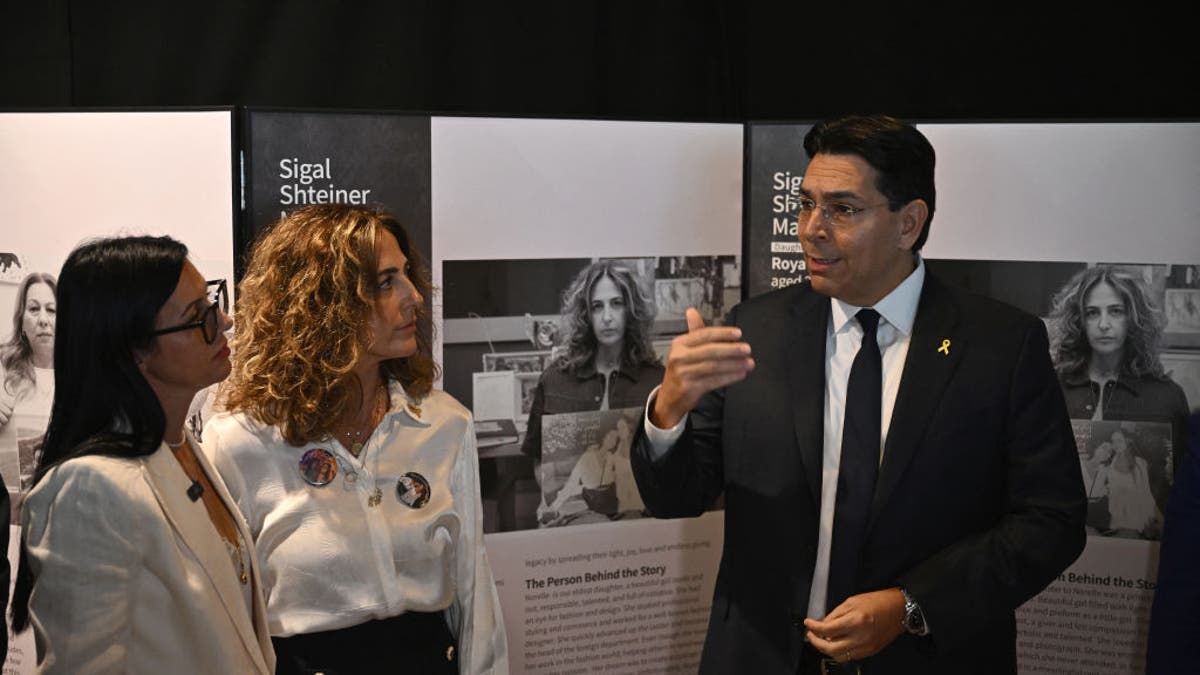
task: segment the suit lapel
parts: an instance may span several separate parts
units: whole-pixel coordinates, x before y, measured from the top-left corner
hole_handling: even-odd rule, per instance
[[[226,547],[201,502],[192,502],[186,493],[191,481],[165,444],[143,460],[147,479],[166,517],[192,555],[196,558],[241,637],[246,648],[263,671],[267,671],[263,658],[263,650],[254,629],[242,608],[245,602]],[[228,495],[200,451],[195,453],[211,480],[229,505]],[[234,506],[231,510],[240,531],[245,530],[237,511]],[[252,548],[246,552],[253,564]],[[243,532],[244,541],[250,542],[249,537]],[[193,440],[193,448],[199,447]]]
[[[945,389],[969,345],[955,330],[958,320],[957,309],[946,290],[935,278],[927,274],[921,296],[889,430],[872,505],[870,524],[874,523],[896,487],[926,434],[928,425]]]
[[[830,299],[806,288],[806,292],[801,292],[792,304],[781,345],[785,352],[782,362],[788,364],[787,380],[790,391],[794,430],[813,504],[820,505],[822,471],[826,352],[827,333],[830,311]]]

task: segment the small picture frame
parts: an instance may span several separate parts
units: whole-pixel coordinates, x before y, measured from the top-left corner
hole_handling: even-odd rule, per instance
[[[1169,288],[1164,291],[1163,308],[1166,320],[1164,340],[1168,347],[1200,347],[1200,289],[1192,288]]]
[[[551,352],[547,351],[491,352],[482,354],[483,372],[512,371],[519,373],[539,373],[545,369],[546,362]]]

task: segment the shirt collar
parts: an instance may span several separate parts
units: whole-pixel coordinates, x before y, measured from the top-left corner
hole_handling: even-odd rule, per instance
[[[1069,386],[1087,386],[1098,387],[1099,383],[1091,379],[1086,368],[1074,373],[1062,375],[1061,378],[1064,383]],[[1115,379],[1109,381],[1113,382],[1115,386],[1119,386],[1130,391],[1135,395],[1139,394],[1139,379],[1133,378],[1119,371]]]
[[[596,377],[599,373],[595,366],[595,358],[591,361],[585,364],[574,373],[575,377],[580,380],[590,379]],[[627,370],[620,361],[616,366],[613,372],[626,378],[632,380],[636,380],[636,373]]]
[[[925,278],[925,268],[923,260],[918,254],[913,254],[917,262],[916,268],[897,286],[872,307],[879,313],[884,320],[902,334],[907,336],[911,334],[919,301]],[[831,319],[835,335],[843,331],[861,307],[855,306],[833,297]]]
[[[399,381],[395,380],[389,380],[389,409],[386,417],[397,415],[405,415],[412,420],[422,426],[430,426],[424,417],[424,412],[421,406],[421,401],[408,395]]]

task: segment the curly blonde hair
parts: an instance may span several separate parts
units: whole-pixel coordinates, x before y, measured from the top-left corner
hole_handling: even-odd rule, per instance
[[[234,368],[221,396],[227,410],[244,412],[262,423],[278,426],[284,439],[296,446],[331,437],[333,422],[361,401],[360,384],[353,370],[366,352],[377,271],[376,241],[386,231],[394,235],[410,264],[409,279],[425,299],[432,296],[426,267],[401,226],[391,215],[370,208],[332,204],[299,208],[271,226],[253,247],[245,275],[238,288],[233,341]],[[383,377],[399,381],[409,395],[419,399],[429,393],[438,370],[431,356],[432,329],[425,304],[418,307],[417,352],[410,357],[385,361],[381,366]]]

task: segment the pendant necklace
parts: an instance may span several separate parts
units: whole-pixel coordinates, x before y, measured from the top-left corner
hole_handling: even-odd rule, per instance
[[[377,448],[374,459],[374,468],[371,474],[373,478],[375,486],[368,498],[367,505],[372,508],[377,507],[382,503],[382,492],[378,484],[378,477],[379,455],[380,453]],[[365,461],[364,466],[365,469]]]
[[[359,459],[365,445],[363,437],[363,425],[360,424],[341,434],[347,448],[355,459]],[[372,434],[386,412],[388,399],[386,388],[381,381],[381,386],[377,391],[368,422],[372,425],[370,430]],[[377,476],[375,480],[376,485],[367,500],[367,506],[373,508],[379,506],[382,501],[382,491],[378,484]],[[347,473],[347,479],[354,483],[358,477],[357,472]],[[379,460],[377,452],[375,459],[375,471],[370,474],[377,473]],[[361,465],[365,472],[365,459]]]

